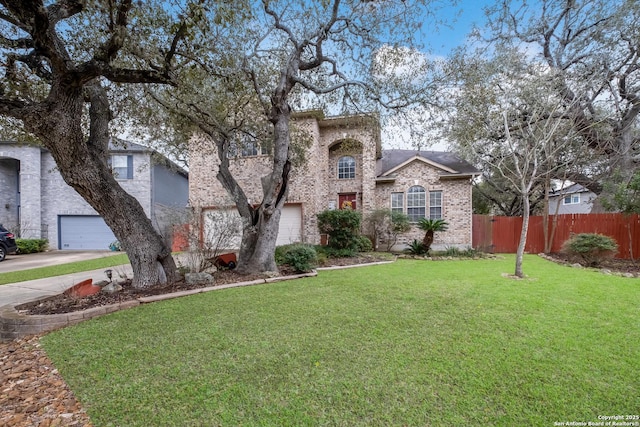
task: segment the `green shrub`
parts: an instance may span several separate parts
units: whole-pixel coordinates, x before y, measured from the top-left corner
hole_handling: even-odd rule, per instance
[[[43,252],[47,249],[48,245],[48,240],[44,239],[25,239],[19,238],[15,240],[18,248],[18,253],[23,254],[27,254],[34,253]]]
[[[327,258],[341,258],[354,257],[357,253],[355,249],[349,248],[338,249],[327,246],[322,248],[322,254]]]
[[[327,210],[322,212],[317,215],[318,221],[318,228],[320,232],[329,235],[329,246],[334,249],[346,249],[354,252],[358,249],[360,232],[361,216],[359,212],[349,209],[340,209],[338,210]]]
[[[409,217],[405,214],[387,209],[377,209],[368,214],[364,220],[364,224],[367,231],[373,244],[373,250],[379,250],[381,242],[385,243],[385,250],[390,251],[392,247],[396,244],[399,235],[408,231],[412,228],[409,221]]]
[[[366,236],[362,235],[358,236],[358,244],[357,251],[360,252],[370,252],[373,250],[373,246],[370,238]]]
[[[317,256],[315,248],[311,245],[299,244],[293,244],[291,245],[287,245],[276,248],[276,262],[281,265],[284,264],[288,265],[293,268],[296,272],[310,272],[317,264]]]
[[[618,247],[616,242],[613,238],[601,234],[591,233],[582,233],[573,236],[564,242],[562,248],[562,252],[569,254],[570,256],[579,257],[589,266],[595,267],[599,265],[600,260],[604,259],[611,258],[617,253]]]
[[[413,255],[423,255],[427,253],[428,251],[424,244],[420,241],[416,239],[415,238],[412,242],[408,243],[408,247],[404,250],[407,252]]]
[[[275,250],[275,255],[274,253],[276,263],[277,265],[281,265],[285,264],[285,256],[288,251],[295,245],[293,244],[286,244],[288,245],[277,246]]]

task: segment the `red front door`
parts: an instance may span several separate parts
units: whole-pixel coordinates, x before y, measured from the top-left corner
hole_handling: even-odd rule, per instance
[[[356,200],[356,193],[345,193],[343,194],[339,194],[339,209],[351,208],[351,209],[355,210],[357,209]]]

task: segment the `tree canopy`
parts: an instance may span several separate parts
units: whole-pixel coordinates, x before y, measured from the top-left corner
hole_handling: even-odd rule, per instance
[[[429,61],[414,49],[415,39],[434,2],[393,0],[381,2],[363,2],[359,0],[338,0],[315,2],[296,0],[249,2],[236,17],[236,25],[218,25],[211,9],[202,6],[203,19],[198,22],[195,40],[183,55],[192,61],[177,74],[181,83],[175,88],[159,88],[147,93],[165,108],[171,123],[181,126],[188,122],[211,143],[209,147],[199,144],[199,155],[217,155],[219,163],[217,178],[228,192],[245,222],[238,271],[261,271],[275,269],[274,248],[280,212],[287,196],[291,168],[295,166],[298,151],[292,141],[292,112],[319,107],[330,113],[347,113],[392,111],[429,102],[433,74]],[[270,174],[255,179],[263,191],[262,201],[249,203],[244,189],[230,171],[230,154],[240,146],[255,143],[267,148],[272,161]]]
[[[186,36],[188,25],[178,16],[173,17],[163,11],[162,2],[121,0],[108,2],[72,0],[55,1],[31,0],[3,0],[0,7],[0,73],[0,115],[7,120],[2,129],[10,138],[22,132],[38,139],[51,153],[62,176],[104,219],[126,250],[134,270],[134,287],[151,286],[172,279],[177,271],[169,248],[154,228],[139,202],[117,183],[108,165],[110,123],[114,116],[108,90],[122,84],[174,84],[173,75],[177,48]]]

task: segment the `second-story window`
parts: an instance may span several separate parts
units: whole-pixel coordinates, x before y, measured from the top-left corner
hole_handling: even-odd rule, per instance
[[[255,137],[248,135],[243,135],[237,140],[231,142],[227,156],[228,158],[245,157],[250,157],[270,154],[267,146],[260,143]]]
[[[121,180],[129,179],[133,179],[133,155],[112,155],[110,159],[112,173],[116,179]]]
[[[342,156],[338,161],[338,179],[351,179],[355,178],[356,163],[354,158],[350,156]]]

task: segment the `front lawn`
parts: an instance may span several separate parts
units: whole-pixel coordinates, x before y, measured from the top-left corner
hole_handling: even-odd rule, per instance
[[[46,350],[85,407],[96,426],[304,425],[379,426],[524,425],[549,426],[562,422],[596,422],[599,416],[638,414],[640,398],[640,280],[606,276],[599,273],[560,266],[533,256],[526,256],[524,267],[530,279],[516,280],[500,276],[513,270],[513,256],[501,260],[429,261],[401,260],[393,264],[344,270],[324,271],[314,278],[201,294],[119,312],[52,333],[41,339]]]

